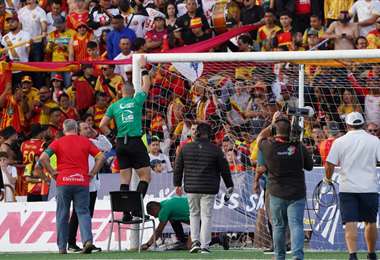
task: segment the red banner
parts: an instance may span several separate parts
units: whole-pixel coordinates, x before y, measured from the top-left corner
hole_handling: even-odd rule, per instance
[[[132,58],[129,59],[113,61],[115,60],[105,60],[82,62],[19,62],[15,62],[9,63],[9,66],[12,71],[20,71],[43,72],[50,72],[55,71],[59,72],[70,71],[74,71],[79,69],[80,64],[88,63],[93,64],[132,64]],[[215,47],[225,42],[238,35],[257,29],[259,27],[256,25],[247,25],[232,29],[229,31],[211,38],[207,40],[197,43],[173,49],[167,51],[167,53],[183,53],[202,52],[206,52]],[[1,79],[1,73],[0,76]]]

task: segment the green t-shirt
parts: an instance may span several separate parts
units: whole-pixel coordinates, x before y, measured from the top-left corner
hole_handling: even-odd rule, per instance
[[[146,93],[144,91],[136,93],[134,97],[125,97],[112,104],[109,107],[106,112],[107,116],[115,120],[118,132],[116,137],[121,137],[128,136],[133,137],[142,135],[142,115],[143,105],[147,97]]]
[[[172,197],[172,198],[165,200],[161,201],[160,204],[160,210],[158,216],[160,222],[163,222],[171,220],[185,221],[186,222],[190,221],[189,218],[190,213],[189,212],[189,206],[188,202],[187,197]]]

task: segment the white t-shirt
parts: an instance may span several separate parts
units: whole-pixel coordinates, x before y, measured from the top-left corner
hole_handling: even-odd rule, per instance
[[[160,173],[158,173],[152,170],[152,173],[155,174],[161,174],[172,173],[173,171],[173,169],[168,156],[160,152],[158,156],[152,155],[154,154],[149,153],[150,160],[151,162],[154,160],[158,160],[162,162],[162,172]]]
[[[339,165],[341,168],[339,174],[339,192],[362,193],[371,193],[378,192],[379,183],[376,168],[376,164],[380,159],[380,141],[377,137],[370,134],[363,130],[354,130],[335,140],[327,157],[327,161],[335,165]]]
[[[112,149],[112,145],[107,138],[103,135],[99,135],[96,139],[90,139],[90,140],[97,148],[103,152],[107,152],[111,150]],[[89,189],[90,192],[94,192],[100,189],[100,181],[98,177],[99,176],[96,176],[92,178],[90,182]],[[93,156],[89,156],[88,160],[89,166],[89,170],[91,171],[95,165],[95,160]]]
[[[5,48],[9,45],[6,42],[7,38],[8,39],[12,42],[12,46],[20,42],[28,41],[32,38],[28,32],[22,30],[15,34],[11,32],[8,33],[2,38],[1,43]],[[27,50],[29,46],[29,44],[25,44],[25,45],[15,48],[15,50],[20,59],[16,61],[24,62],[28,62],[29,58],[29,54]],[[15,59],[10,51],[8,51],[9,56],[11,60],[15,60]]]
[[[119,74],[123,77],[125,81],[128,81],[128,77],[126,73],[126,71],[132,71],[132,64],[126,64],[124,65],[116,65],[114,71],[115,73]],[[115,60],[119,60],[128,59],[131,57],[132,57],[133,52],[132,51],[129,55],[125,55],[122,53],[118,54],[114,59]]]
[[[141,14],[134,15],[130,14],[125,20],[126,21],[125,25],[127,26],[129,23],[129,29],[133,30],[138,38],[144,38],[145,36],[146,31],[145,24],[148,20],[149,17],[148,16],[140,15]],[[131,23],[130,20],[130,19],[132,19]]]
[[[104,13],[100,13],[96,10],[97,11],[94,11],[92,15],[93,17],[93,21],[95,22],[99,22],[102,20],[106,21],[107,23],[110,19],[110,17]],[[112,30],[112,26],[110,25],[105,25],[107,26],[102,26],[95,30],[94,29],[94,34],[98,39],[101,35],[103,30],[108,29]],[[119,9],[115,8],[111,8],[106,10],[113,16],[118,15],[119,13]]]
[[[377,0],[368,1],[364,0],[360,0],[353,4],[351,8],[350,12],[353,16],[357,15],[359,23],[360,22],[366,20],[370,18],[375,15],[380,15],[380,2]],[[366,37],[369,31],[375,29],[375,24],[371,24],[373,25],[365,26],[360,26],[360,35]]]
[[[3,177],[3,181],[4,185],[9,185],[13,187],[14,190],[15,188],[15,182],[12,182],[5,173],[1,172]],[[5,191],[5,202],[13,202],[13,196],[10,189],[8,188],[6,188]],[[13,166],[9,166],[8,165],[7,170],[13,178],[16,178],[17,176],[17,171],[16,167]]]
[[[43,22],[47,22],[46,12],[40,7],[38,6],[32,10],[31,10],[26,6],[22,8],[21,8],[18,13],[18,17],[22,25],[22,30],[28,32],[32,38],[38,36],[42,34],[42,30],[41,23]],[[37,40],[39,41],[34,41],[36,42],[40,42],[43,40]]]
[[[376,96],[368,95],[365,98],[365,111],[366,119],[367,123],[371,122],[380,125],[380,96]]]

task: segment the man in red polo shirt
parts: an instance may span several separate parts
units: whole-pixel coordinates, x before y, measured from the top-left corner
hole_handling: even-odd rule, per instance
[[[78,217],[82,243],[83,243],[83,249],[82,253],[91,253],[93,245],[92,243],[93,237],[92,238],[91,220],[89,208],[89,185],[90,181],[98,172],[102,167],[104,159],[103,155],[100,151],[88,138],[78,135],[78,126],[76,121],[72,119],[66,119],[63,124],[63,131],[65,136],[54,141],[50,145],[42,154],[40,158],[40,163],[56,181],[57,191],[56,197],[57,203],[56,215],[57,235],[57,242],[60,254],[67,254],[67,247],[69,228],[70,205],[73,200],[73,205]],[[53,169],[50,164],[50,156],[55,153],[57,157],[57,170]],[[89,173],[88,158],[91,154],[95,159],[95,165]]]

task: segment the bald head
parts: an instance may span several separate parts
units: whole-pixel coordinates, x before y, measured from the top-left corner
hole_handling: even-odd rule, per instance
[[[126,82],[124,86],[122,88],[122,96],[125,97],[132,97],[134,96],[135,90],[132,84],[128,82]]]

